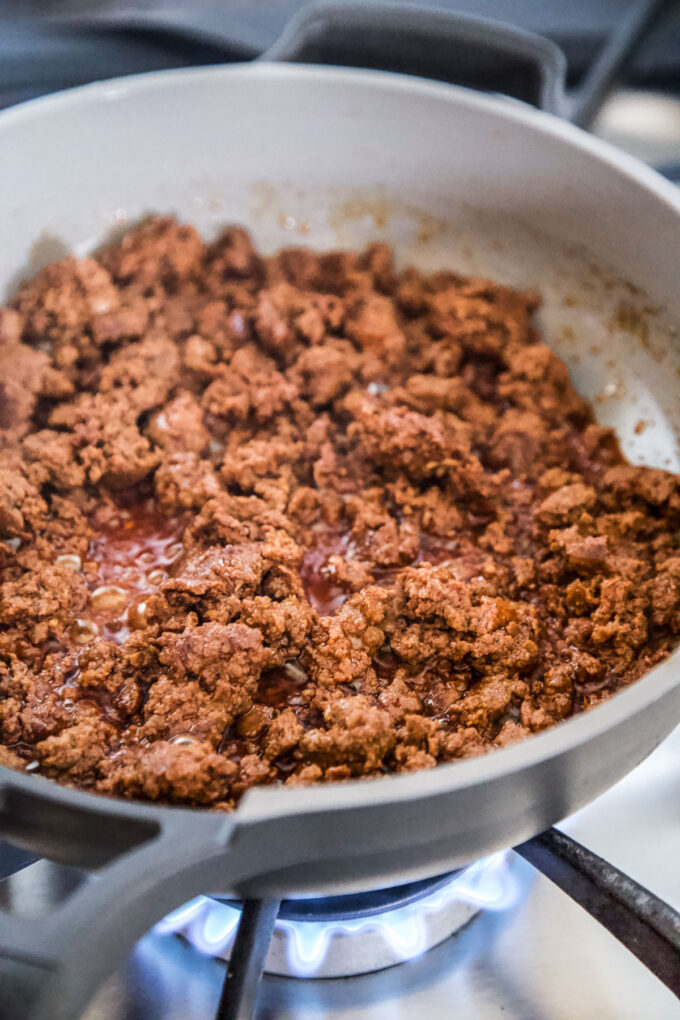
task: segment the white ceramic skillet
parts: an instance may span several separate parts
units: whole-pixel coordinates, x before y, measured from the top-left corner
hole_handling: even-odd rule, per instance
[[[24,104],[0,114],[0,288],[9,294],[21,279],[69,251],[86,254],[122,226],[151,211],[176,215],[211,235],[227,222],[244,223],[266,251],[290,244],[357,247],[377,238],[393,242],[401,264],[453,267],[543,292],[541,320],[547,341],[564,357],[581,392],[593,400],[601,421],[614,425],[631,460],[678,470],[677,431],[680,421],[680,354],[673,324],[680,319],[680,199],[675,188],[646,167],[561,120],[523,103],[394,73],[260,62],[244,65],[173,71],[100,83]],[[73,1020],[104,973],[156,919],[200,891],[259,896],[341,892],[440,873],[534,836],[594,798],[641,761],[680,720],[677,655],[612,700],[517,746],[416,774],[297,790],[255,789],[231,816],[114,801],[0,768],[0,824],[3,835],[55,859],[102,870],[102,879],[77,895],[40,927],[19,918],[0,918],[6,1016]],[[505,48],[522,62],[537,99],[555,110],[560,102],[560,58],[549,45],[521,35]],[[323,36],[323,19],[296,25],[273,54],[290,57]],[[460,42],[472,25],[438,15],[418,24],[429,40]]]

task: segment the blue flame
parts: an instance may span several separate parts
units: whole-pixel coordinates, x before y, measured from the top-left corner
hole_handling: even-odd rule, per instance
[[[480,909],[499,911],[509,909],[519,898],[519,883],[509,867],[509,853],[502,852],[476,862],[447,883],[421,899],[371,917],[329,922],[276,920],[276,928],[286,939],[287,962],[290,972],[301,977],[311,977],[319,970],[326,956],[331,940],[338,936],[378,932],[395,957],[402,960],[413,959],[423,953],[427,947],[427,916],[456,902],[467,904]],[[239,909],[205,897],[197,897],[159,922],[154,930],[160,934],[181,933],[202,953],[208,955],[227,955],[236,933],[240,916]]]
[[[205,897],[200,896],[191,900],[187,903],[169,914],[155,925],[154,930],[160,934],[166,934],[178,932],[187,924],[198,915],[203,913],[206,902],[208,902]]]

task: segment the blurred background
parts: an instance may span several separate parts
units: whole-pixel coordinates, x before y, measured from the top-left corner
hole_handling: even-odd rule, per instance
[[[178,2],[151,0],[4,0],[0,7],[0,108],[49,92],[96,80],[156,69],[253,59],[274,41],[292,15],[307,5],[299,0],[186,0]],[[680,179],[680,2],[657,3],[649,28],[592,126],[594,131],[658,167],[675,179]],[[576,89],[611,35],[642,6],[638,0],[429,0],[426,5],[473,13],[503,21],[550,37],[563,49],[568,61],[570,86]]]

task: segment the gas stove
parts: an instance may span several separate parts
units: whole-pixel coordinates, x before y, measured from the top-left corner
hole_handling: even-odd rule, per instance
[[[376,892],[312,899],[284,900],[279,906],[263,967],[265,973],[300,979],[351,977],[372,973],[416,959],[459,931],[482,910],[504,910],[514,903],[519,890],[506,853],[501,852],[457,872]],[[243,908],[239,902],[198,897],[162,920],[154,929],[158,934],[177,933],[201,953],[228,961],[232,959],[237,931]]]
[[[606,930],[514,852],[507,852],[484,860],[459,873],[363,896],[340,896],[321,901],[284,901],[263,957],[264,974],[253,1016],[258,1020],[319,1020],[403,1020],[417,1016],[437,1020],[453,1016],[483,1020],[502,1016],[508,1020],[571,1020],[575,1017],[615,1017],[619,1020],[669,1020],[678,1016],[678,999]],[[240,915],[241,905],[200,898],[164,919],[138,943],[126,964],[106,981],[81,1020],[214,1020]],[[635,771],[593,803],[559,826],[674,907],[680,909],[680,827],[676,808],[680,800],[680,728]],[[85,877],[72,869],[37,860],[0,883],[0,904],[35,919],[69,894]],[[22,862],[5,844],[0,853],[0,869],[13,870]]]
[[[81,1020],[227,1020],[252,1014],[258,1020],[375,1020],[461,1018],[523,1020],[571,1020],[575,1017],[671,1020],[679,1015],[678,997],[625,949],[617,939],[518,854],[508,850],[451,874],[370,893],[261,903],[197,898],[162,920],[140,940],[124,966],[107,979]],[[635,771],[584,810],[564,821],[560,828],[675,908],[680,911],[680,819],[680,727]],[[12,27],[14,56],[22,52],[18,39],[34,57],[44,44],[58,66],[89,79],[92,60],[110,75],[153,67],[244,58],[268,44],[294,3],[263,3],[256,14],[240,3],[230,50],[203,31],[141,34],[134,41],[104,25],[97,36],[71,26],[62,38],[37,22]],[[680,179],[680,103],[664,78],[662,91],[617,91],[602,108],[593,130]],[[76,870],[31,858],[0,842],[0,885],[0,907],[38,920],[88,878]],[[12,80],[12,61],[1,61],[0,106],[47,90],[26,77],[32,61],[17,61],[17,80]],[[655,84],[655,67],[672,77],[672,59],[660,54],[638,74],[637,85]],[[588,47],[574,45],[572,70]],[[226,974],[240,1004],[223,992]],[[50,87],[73,83],[56,77]],[[156,5],[140,4],[148,14]],[[81,54],[81,65],[68,54]]]

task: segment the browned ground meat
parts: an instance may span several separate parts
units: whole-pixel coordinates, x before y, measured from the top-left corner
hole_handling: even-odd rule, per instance
[[[626,463],[611,430],[601,427],[532,323],[539,297],[449,272],[395,271],[389,249],[377,244],[361,254],[290,249],[264,259],[240,227],[205,245],[193,228],[155,217],[91,259],[66,259],[25,282],[0,317],[0,535],[0,761],[98,792],[228,809],[255,783],[303,784],[426,768],[518,741],[608,697],[669,654],[680,628],[680,495],[675,475]]]

